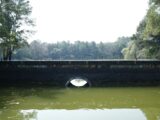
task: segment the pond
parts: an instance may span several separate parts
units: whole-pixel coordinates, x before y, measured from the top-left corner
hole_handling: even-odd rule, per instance
[[[160,120],[160,87],[128,87],[120,88],[116,87],[106,88],[63,88],[41,87],[25,87],[27,88],[19,87],[9,87],[5,88],[0,88],[0,120]]]

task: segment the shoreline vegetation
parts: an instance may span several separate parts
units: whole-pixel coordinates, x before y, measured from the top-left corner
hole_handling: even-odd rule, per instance
[[[34,21],[30,17],[31,12],[32,14],[32,9],[28,0],[0,0],[0,58],[2,61],[19,60],[59,60],[74,59],[78,60],[89,59],[137,59],[135,60],[142,59],[160,59],[160,0],[149,0],[149,7],[146,14],[143,19],[139,24],[136,31],[132,36],[126,37],[119,37],[116,42],[110,43],[105,43],[87,42],[77,41],[74,43],[66,42],[66,41],[54,43],[43,43],[37,40],[32,41],[30,44],[27,41],[29,35],[34,33],[33,31],[25,29],[23,26],[34,26]]]

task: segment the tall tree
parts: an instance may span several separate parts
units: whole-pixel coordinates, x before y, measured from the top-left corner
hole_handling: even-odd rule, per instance
[[[22,27],[24,25],[33,25],[33,20],[29,18],[30,13],[31,15],[32,8],[31,8],[28,0],[0,0],[0,46],[2,50],[3,58],[3,60],[11,60],[13,52],[18,49],[26,45],[27,45],[27,34],[32,32]]]
[[[129,44],[127,48],[123,50],[123,54],[125,58],[130,59],[133,53],[134,53],[138,54],[138,58],[141,59],[145,58],[156,59],[160,59],[160,0],[150,0],[149,3],[149,8],[145,17],[139,25],[137,29],[137,32],[133,35],[132,40],[132,44]],[[137,52],[134,51],[135,47],[133,46],[136,46]]]

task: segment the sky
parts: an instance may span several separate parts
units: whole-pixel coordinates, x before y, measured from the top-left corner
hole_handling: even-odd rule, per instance
[[[130,36],[136,32],[136,29],[139,23],[144,17],[147,11],[148,7],[148,0],[30,0],[31,4],[33,8],[31,17],[35,20],[36,25],[33,29],[37,32],[34,35],[30,36],[29,41],[30,42],[33,40],[39,40],[43,42],[53,43],[63,41],[68,41],[73,42],[78,40],[83,41],[108,42],[112,42],[116,41],[118,37],[125,36]]]

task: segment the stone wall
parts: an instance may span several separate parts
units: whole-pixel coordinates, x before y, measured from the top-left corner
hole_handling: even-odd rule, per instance
[[[117,60],[109,61],[102,61],[98,60],[96,61],[93,60],[89,61],[24,61],[0,62],[0,85],[49,85],[53,86],[64,87],[68,80],[75,77],[83,77],[88,79],[93,87],[118,86],[156,86],[160,85],[160,61],[125,61],[121,60],[121,61]]]

